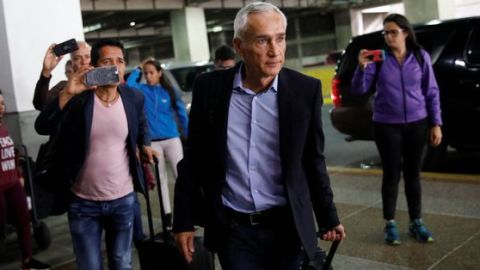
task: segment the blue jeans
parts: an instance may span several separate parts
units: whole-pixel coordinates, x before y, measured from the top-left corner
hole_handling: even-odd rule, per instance
[[[135,245],[143,240],[147,237],[144,232],[143,230],[142,221],[141,211],[141,207],[140,203],[138,199],[138,193],[135,193],[134,200],[134,205],[133,232],[133,241]]]
[[[134,191],[124,197],[110,201],[95,201],[87,200],[76,197],[72,200],[68,213],[69,224],[78,270],[99,270],[103,269],[103,264],[101,248],[102,232],[104,228],[105,232],[105,238],[109,268],[117,270],[132,269],[131,256],[131,249],[133,225]]]

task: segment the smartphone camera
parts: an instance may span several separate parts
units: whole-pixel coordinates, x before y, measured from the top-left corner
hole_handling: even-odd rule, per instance
[[[71,39],[56,45],[53,49],[54,52],[57,57],[64,55],[68,53],[74,52],[74,51],[78,50],[78,45],[75,39]]]
[[[368,50],[363,52],[363,57],[367,57],[370,61],[377,62],[384,61],[385,57],[385,51],[380,49],[376,50]]]
[[[108,66],[104,67],[100,67],[93,69],[86,73],[85,78],[85,83],[87,87],[96,86],[112,85],[116,84],[120,82],[119,74],[118,70],[116,66]]]

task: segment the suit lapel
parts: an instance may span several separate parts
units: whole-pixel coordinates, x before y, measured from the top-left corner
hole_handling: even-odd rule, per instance
[[[129,94],[131,94],[126,92],[129,91],[135,91],[131,89],[125,89],[121,84],[118,88],[119,93],[121,98],[122,98],[122,102],[125,110],[128,126],[129,134],[131,130],[135,130],[132,125],[139,119],[135,119],[136,114],[131,113],[135,111],[134,103],[133,105],[131,101],[134,99],[126,98],[124,97]]]
[[[291,143],[293,131],[292,119],[293,119],[293,104],[292,100],[296,97],[294,97],[292,89],[289,89],[284,69],[282,69],[278,76],[278,94],[279,122],[280,148],[281,161],[283,169],[287,168],[288,160],[288,153],[289,145],[293,145]]]
[[[235,74],[240,66],[240,63],[234,68],[230,69],[227,74],[227,76],[224,76],[221,86],[219,87],[220,93],[218,93],[219,99],[218,104],[213,106],[218,106],[218,112],[219,128],[220,132],[219,137],[219,142],[222,142],[219,145],[219,152],[221,157],[221,164],[224,171],[226,167],[227,147],[227,136],[228,122],[229,106],[232,93],[233,89],[233,83]],[[214,107],[210,109],[217,109]]]
[[[90,140],[89,141],[90,135],[90,134],[93,122],[94,99],[94,92],[95,91],[91,90],[87,97],[85,107],[84,114],[84,118],[85,124],[84,122],[85,128],[85,144],[86,148],[84,149],[88,149]]]

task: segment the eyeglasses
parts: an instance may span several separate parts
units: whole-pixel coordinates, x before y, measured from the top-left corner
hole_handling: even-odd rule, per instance
[[[394,37],[399,36],[397,35],[405,30],[403,29],[395,29],[391,30],[385,30],[380,33],[385,36],[392,35]]]

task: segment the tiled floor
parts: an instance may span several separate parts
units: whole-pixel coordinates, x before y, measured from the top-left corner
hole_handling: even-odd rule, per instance
[[[434,244],[427,244],[419,243],[407,235],[408,217],[403,189],[399,192],[397,218],[403,244],[397,247],[388,246],[383,243],[383,224],[381,206],[380,185],[381,181],[379,173],[357,173],[338,171],[333,170],[331,174],[331,180],[339,213],[348,233],[347,239],[341,244],[334,260],[334,266],[335,270],[350,269],[450,269],[480,269],[480,181],[466,181],[461,177],[461,181],[455,181],[455,175],[449,180],[438,181],[435,177],[424,176],[431,180],[423,182],[423,204],[424,220],[434,234],[435,240]],[[51,264],[56,269],[68,270],[74,269],[73,254],[65,216],[46,218],[52,237],[52,245],[48,250],[36,252],[35,257]],[[18,247],[15,243],[15,233],[9,237],[8,248],[0,265],[1,270],[18,269]],[[137,260],[134,255],[135,269],[139,269]],[[322,242],[322,247],[326,247],[330,244]],[[158,214],[158,206],[152,211]],[[158,215],[156,215],[156,223],[159,227]]]

